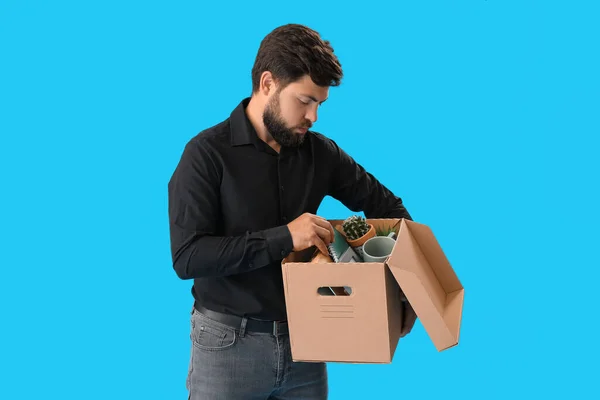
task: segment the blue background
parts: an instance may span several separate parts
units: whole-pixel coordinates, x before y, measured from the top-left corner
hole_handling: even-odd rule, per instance
[[[186,142],[199,131],[224,119],[250,90],[250,72],[260,40],[274,27],[291,21],[307,24],[332,43],[343,64],[345,79],[322,108],[315,129],[330,136],[405,201],[415,220],[431,226],[466,289],[460,346],[438,354],[419,321],[401,344],[391,365],[330,365],[331,399],[421,398],[426,399],[591,398],[597,395],[598,319],[598,145],[600,100],[599,11],[594,2],[504,1],[326,2],[320,5],[266,1],[216,5],[187,1],[133,1],[45,2],[2,0],[0,7],[0,169],[2,189],[0,213],[0,399],[184,399],[189,350],[190,281],[179,281],[170,265],[167,209],[167,183]],[[318,214],[341,219],[350,212],[333,199],[326,199]]]

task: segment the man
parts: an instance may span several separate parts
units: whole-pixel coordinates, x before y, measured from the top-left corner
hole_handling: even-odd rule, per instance
[[[294,363],[291,355],[280,261],[291,252],[315,246],[326,254],[326,246],[333,239],[333,228],[326,219],[315,215],[324,197],[330,195],[353,211],[363,211],[368,218],[411,218],[402,202],[330,139],[310,129],[317,120],[318,108],[329,97],[329,86],[339,86],[343,74],[341,66],[328,41],[323,41],[317,32],[302,25],[290,24],[274,29],[261,43],[252,71],[252,96],[242,100],[226,120],[198,134],[188,142],[169,183],[169,213],[173,268],[180,279],[194,279],[192,293],[195,300],[191,318],[192,347],[187,384],[191,399],[326,399],[328,392],[327,371],[324,363]],[[414,323],[414,317],[406,323],[404,334],[410,331]]]

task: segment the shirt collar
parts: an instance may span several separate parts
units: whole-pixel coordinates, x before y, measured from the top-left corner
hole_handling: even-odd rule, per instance
[[[260,146],[259,142],[263,142],[259,138],[255,130],[245,112],[246,108],[249,104],[250,98],[248,97],[242,100],[235,109],[231,112],[230,117],[231,143],[234,146],[250,144],[254,144]]]
[[[242,100],[234,110],[230,113],[230,141],[232,146],[239,146],[252,144],[260,151],[273,155],[278,155],[275,151],[263,141],[259,137],[254,127],[247,116],[245,111],[250,101],[250,96]],[[294,149],[282,147],[280,155],[289,152],[293,152],[298,151],[298,149]]]

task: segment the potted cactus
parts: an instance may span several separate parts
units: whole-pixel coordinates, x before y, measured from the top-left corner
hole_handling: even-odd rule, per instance
[[[362,251],[362,247],[367,240],[375,236],[376,236],[376,231],[373,225],[367,223],[365,218],[355,215],[347,218],[342,224],[342,229],[349,245],[354,249],[362,259],[364,256]]]

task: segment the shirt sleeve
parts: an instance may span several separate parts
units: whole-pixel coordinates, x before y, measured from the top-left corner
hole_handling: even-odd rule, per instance
[[[330,195],[341,202],[349,209],[356,212],[363,211],[367,218],[404,218],[412,221],[411,216],[404,205],[402,199],[393,193],[346,152],[331,139],[331,158],[334,162],[330,179]]]
[[[168,205],[171,251],[173,267],[180,279],[190,279],[212,276],[224,276],[241,273],[266,266],[285,257],[292,251],[293,243],[289,228],[285,225],[235,236],[217,236],[220,211],[220,181],[221,169],[216,157],[212,156],[210,149],[201,140],[191,140],[186,145],[180,160],[168,184]]]

